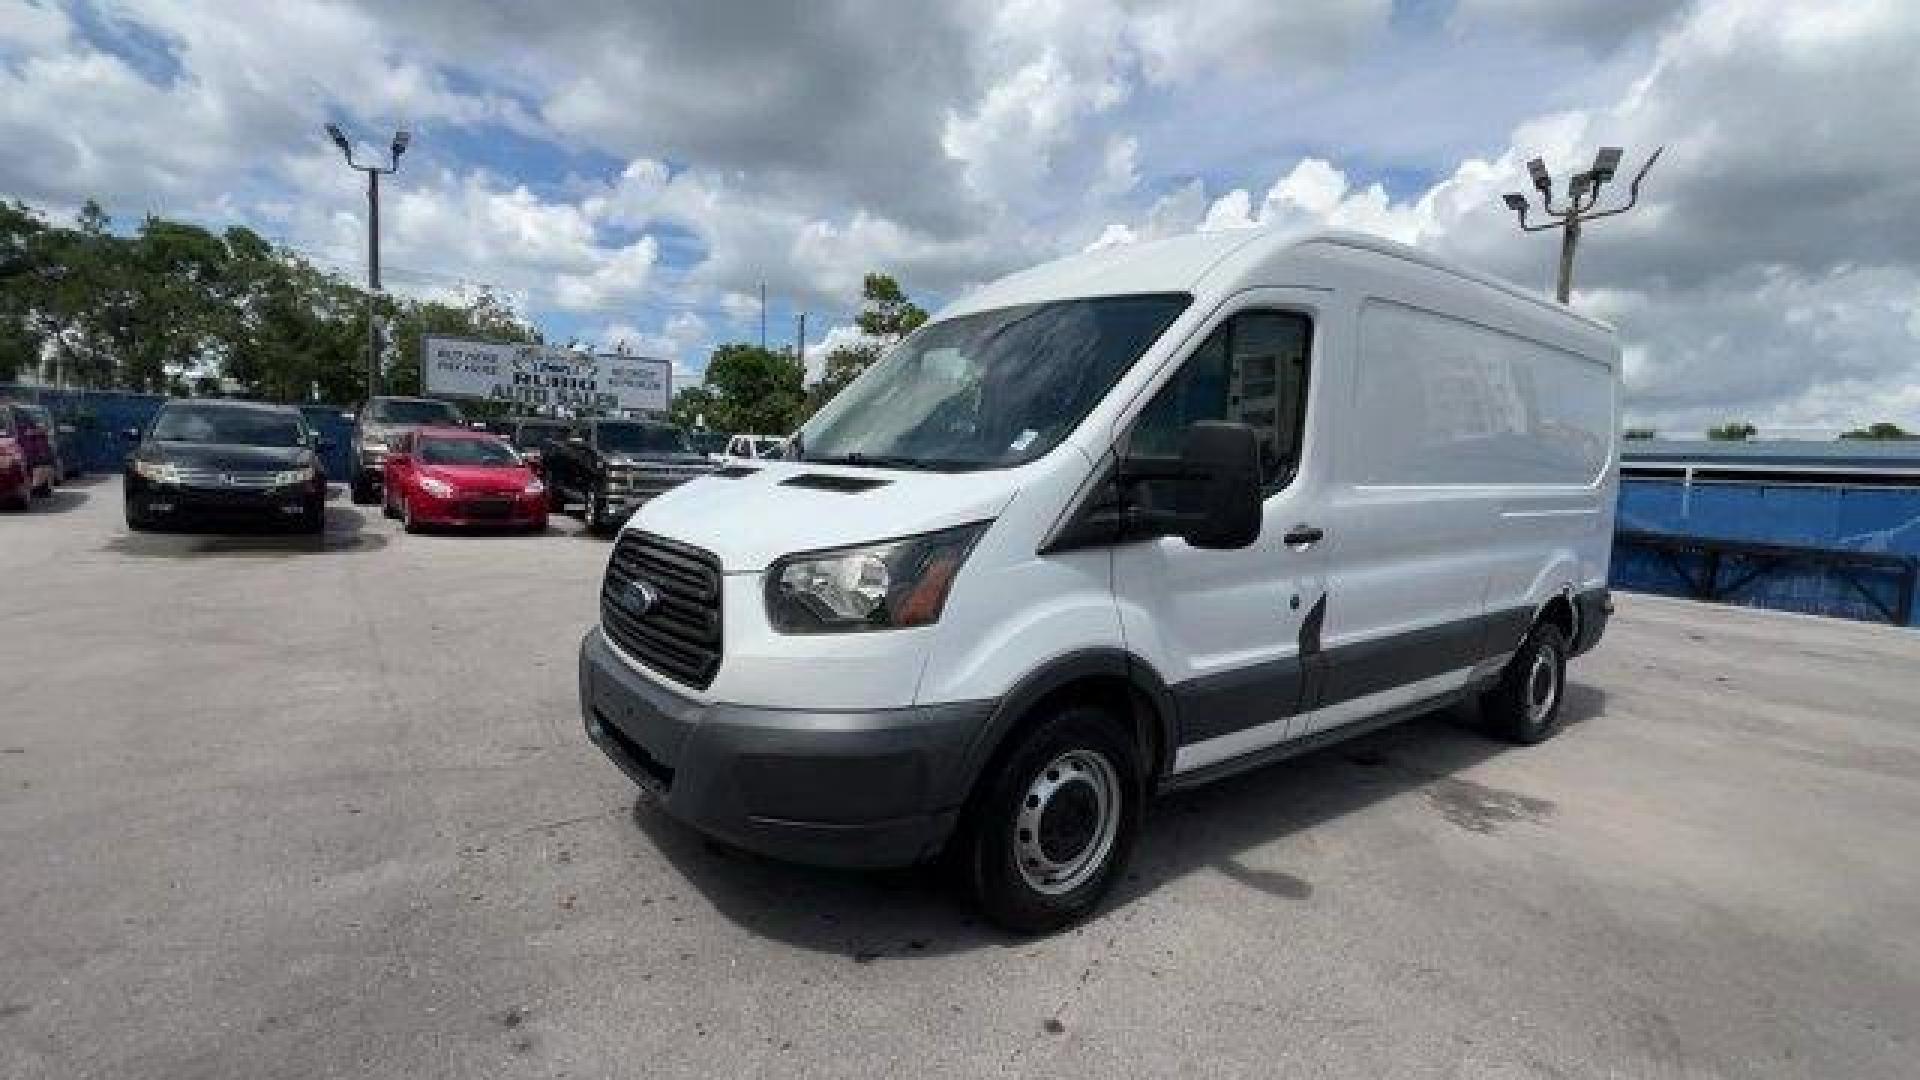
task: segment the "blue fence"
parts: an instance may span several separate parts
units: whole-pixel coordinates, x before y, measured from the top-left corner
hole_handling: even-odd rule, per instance
[[[1686,484],[1676,479],[1622,478],[1617,527],[1622,532],[1639,532],[1920,558],[1920,488],[1723,482]],[[1888,570],[1781,560],[1755,574],[1733,561],[1720,568],[1728,602],[1816,614],[1882,621],[1897,607],[1901,574]],[[1704,557],[1678,556],[1632,544],[1615,543],[1611,583],[1619,589],[1691,596],[1709,568]],[[1909,625],[1920,625],[1911,611]]]
[[[77,464],[86,472],[118,472],[133,444],[125,433],[130,429],[144,429],[168,399],[161,395],[0,385],[0,399],[24,400],[42,405],[54,415],[57,423],[73,428],[73,433],[62,435],[62,452],[69,465]],[[337,408],[302,404],[301,411],[325,443],[321,457],[330,479],[344,483],[348,475],[352,419]]]

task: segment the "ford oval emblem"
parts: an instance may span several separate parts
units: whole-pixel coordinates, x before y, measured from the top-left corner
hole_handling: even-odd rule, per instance
[[[641,579],[634,579],[627,584],[624,591],[624,607],[637,618],[645,617],[658,602],[659,596],[653,586]]]

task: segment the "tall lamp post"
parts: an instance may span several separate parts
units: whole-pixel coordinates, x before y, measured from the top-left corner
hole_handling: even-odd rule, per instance
[[[1642,182],[1665,147],[1657,148],[1630,183],[1629,199],[1625,204],[1605,211],[1595,211],[1603,186],[1613,179],[1623,153],[1621,147],[1600,148],[1590,169],[1574,175],[1569,182],[1566,205],[1555,209],[1552,180],[1543,159],[1537,157],[1530,160],[1527,167],[1534,187],[1540,193],[1543,210],[1556,221],[1537,224],[1528,223],[1529,201],[1525,194],[1517,191],[1504,194],[1504,202],[1517,213],[1520,228],[1528,233],[1561,229],[1562,239],[1557,282],[1557,299],[1564,304],[1569,303],[1575,253],[1584,223],[1626,212],[1637,203]]]
[[[326,133],[343,154],[349,167],[366,174],[368,182],[368,344],[367,397],[371,398],[379,392],[379,364],[380,334],[378,324],[377,296],[381,290],[379,247],[379,180],[381,176],[396,172],[399,160],[409,145],[410,133],[403,129],[394,134],[390,148],[390,162],[385,166],[360,164],[355,161],[351,144],[337,124],[329,123],[325,125]]]

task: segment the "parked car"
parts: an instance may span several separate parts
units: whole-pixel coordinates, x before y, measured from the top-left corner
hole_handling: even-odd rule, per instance
[[[380,396],[367,400],[356,415],[351,454],[355,469],[349,485],[353,503],[367,505],[381,501],[380,488],[384,474],[383,461],[393,442],[406,432],[428,426],[464,426],[466,422],[460,410],[451,403],[432,398]]]
[[[536,474],[545,476],[545,456],[554,444],[563,443],[574,433],[574,425],[569,421],[555,418],[527,417],[508,420],[504,434]]]
[[[796,860],[849,865],[907,864],[945,852],[990,918],[1017,931],[1049,931],[1089,912],[1120,873],[1150,796],[1238,772],[1463,700],[1477,700],[1490,729],[1520,744],[1547,739],[1560,723],[1567,660],[1597,643],[1609,615],[1607,577],[1617,483],[1619,346],[1611,329],[1536,295],[1381,239],[1337,233],[1235,232],[1181,237],[1081,255],[989,284],[939,314],[809,420],[794,438],[798,458],[725,470],[648,503],[618,538],[602,584],[599,625],[583,640],[578,688],[589,737],[674,817],[737,845]]]
[[[683,432],[666,423],[602,418],[580,421],[575,434],[563,442],[549,445],[544,462],[554,505],[580,502],[584,521],[594,530],[617,528],[640,505],[666,491],[715,469],[712,463],[690,447]]]
[[[78,470],[71,467],[66,448],[66,438],[75,432],[70,425],[59,424],[49,410],[40,405],[29,404],[21,406],[39,429],[47,434],[48,456],[52,465],[52,482],[54,486],[78,475]]]
[[[61,478],[61,467],[54,445],[54,428],[44,409],[34,405],[16,402],[0,402],[0,434],[9,435],[15,443],[29,477],[29,488],[32,497],[48,497]]]
[[[689,444],[694,451],[703,455],[716,464],[725,464],[727,459],[726,451],[732,439],[726,433],[701,429],[686,432]]]
[[[25,510],[31,506],[33,482],[31,469],[27,461],[27,453],[13,429],[11,412],[0,405],[0,509]]]
[[[145,432],[128,433],[139,442],[124,469],[125,520],[130,529],[143,530],[182,520],[285,523],[314,534],[323,531],[327,478],[319,453],[325,446],[293,407],[241,401],[176,399],[165,404]]]
[[[453,527],[519,527],[541,532],[549,525],[546,486],[504,438],[487,432],[463,428],[426,427],[403,434],[384,460],[383,509],[387,516],[401,518],[410,534],[428,526]]]
[[[739,434],[732,437],[727,446],[726,454],[729,458],[745,460],[755,460],[783,457],[787,444],[787,439],[783,438],[748,434]]]

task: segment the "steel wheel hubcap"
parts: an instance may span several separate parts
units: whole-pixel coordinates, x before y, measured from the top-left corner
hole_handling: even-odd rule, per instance
[[[1060,754],[1033,778],[1014,821],[1014,858],[1025,884],[1042,894],[1057,895],[1075,890],[1096,876],[1105,863],[1117,836],[1122,797],[1118,773],[1106,757],[1094,751],[1075,749]]]
[[[1558,694],[1558,670],[1553,652],[1549,649],[1541,649],[1535,654],[1526,683],[1526,699],[1529,720],[1536,723],[1545,719],[1551,712]]]

